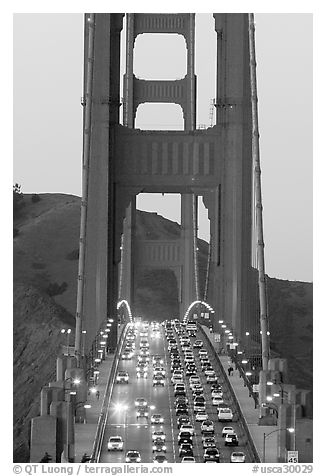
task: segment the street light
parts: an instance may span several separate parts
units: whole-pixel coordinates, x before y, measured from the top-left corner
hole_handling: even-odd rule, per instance
[[[80,402],[76,404],[74,410],[75,424],[76,422],[76,415],[78,407],[84,406],[82,407],[86,410],[91,408],[91,405],[89,404],[85,404],[84,402]],[[85,411],[84,419],[84,423],[86,423],[86,413]]]
[[[68,329],[61,329],[61,333],[64,334],[66,333],[67,335],[67,355],[69,355],[70,337],[71,330],[70,328]]]
[[[270,435],[274,433],[283,431],[287,431],[290,433],[294,433],[295,429],[293,428],[280,428],[282,429],[277,429],[270,432],[266,434],[264,431],[263,436],[263,461],[261,462],[265,463],[265,444],[266,440]]]
[[[277,382],[268,381],[265,383],[269,386],[277,385],[281,388],[281,393],[277,392],[273,393],[273,397],[269,396],[266,398],[269,402],[270,401],[274,398],[281,397],[281,405],[285,404],[284,403],[284,395],[288,396],[289,394],[290,393],[283,389],[285,388],[281,382],[275,383]],[[296,445],[295,438],[296,417],[296,408],[295,403],[292,404],[293,420],[293,430],[294,434],[293,443],[293,450],[295,450],[295,443]]]
[[[65,383],[71,380],[72,384],[76,385],[80,384],[80,379],[76,378],[68,377],[63,382],[63,389],[66,396],[66,392],[67,394],[67,398],[65,399],[66,405],[66,443],[64,446],[64,452],[63,452],[66,462],[71,462],[69,456],[69,443],[70,427],[71,401],[71,395],[76,395],[76,391],[75,391],[70,388],[66,388]]]

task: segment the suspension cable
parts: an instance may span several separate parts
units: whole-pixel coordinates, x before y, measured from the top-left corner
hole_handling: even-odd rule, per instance
[[[197,198],[195,194],[193,194],[192,197],[192,204],[193,226],[193,242],[194,262],[195,282],[195,286],[196,300],[199,300],[199,294],[200,294],[199,290],[198,269],[198,264],[197,243]]]
[[[88,34],[87,66],[86,75],[84,100],[85,104],[83,143],[82,176],[81,218],[80,225],[79,252],[77,291],[76,318],[75,341],[75,352],[78,360],[81,352],[82,312],[85,272],[86,244],[87,205],[88,191],[89,167],[90,151],[91,115],[92,101],[93,79],[94,46],[95,26],[95,14],[91,13],[87,18]]]
[[[268,370],[269,349],[268,338],[266,290],[264,254],[263,227],[262,199],[261,188],[261,172],[260,165],[259,142],[257,93],[256,70],[255,47],[255,35],[254,16],[251,12],[249,15],[249,43],[250,65],[251,102],[252,122],[252,155],[255,166],[255,170],[256,204],[257,228],[257,248],[259,288],[260,314],[261,339],[262,351],[262,366],[263,370]]]

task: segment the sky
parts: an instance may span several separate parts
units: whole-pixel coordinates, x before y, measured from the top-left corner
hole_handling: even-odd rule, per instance
[[[256,46],[259,110],[260,150],[262,174],[266,271],[269,276],[291,280],[312,281],[312,163],[312,15],[295,13],[255,14],[256,30]],[[14,112],[13,141],[14,146],[13,181],[20,183],[24,193],[54,193],[81,194],[82,108],[80,104],[83,76],[83,18],[81,14],[33,13],[14,14],[13,62]],[[215,35],[211,16],[198,13],[196,21],[196,72],[198,79],[198,111],[197,124],[210,124],[210,100],[215,97]],[[149,43],[143,34],[135,44],[135,74],[146,79],[155,70],[158,79],[182,77],[185,72],[183,39],[170,38],[169,46],[153,39]],[[136,115],[136,127],[151,128],[180,128],[180,111],[173,107],[163,115],[152,106]],[[156,212],[178,222],[180,214],[174,197],[165,196],[154,200],[145,196],[138,198],[138,208]],[[199,235],[205,238],[209,235],[206,211],[200,207]]]

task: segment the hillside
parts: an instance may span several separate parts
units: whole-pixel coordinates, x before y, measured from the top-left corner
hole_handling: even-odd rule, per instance
[[[38,402],[41,388],[49,382],[55,370],[55,355],[62,341],[60,330],[64,325],[73,327],[76,301],[76,287],[80,209],[80,198],[71,195],[57,194],[41,194],[39,201],[33,202],[30,195],[24,195],[25,204],[14,224],[17,233],[14,239],[14,462],[26,462],[28,457],[29,420],[39,412]],[[268,278],[268,287],[271,339],[272,347],[289,361],[291,382],[302,388],[312,389],[312,284],[286,281]],[[146,272],[140,275],[136,271],[135,312],[151,318],[150,311],[155,305],[156,319],[161,320],[177,314],[177,292],[173,273],[166,270]],[[137,212],[136,235],[147,239],[176,238],[180,233],[180,226],[154,213]],[[207,243],[199,239],[199,265],[202,287],[206,269]]]

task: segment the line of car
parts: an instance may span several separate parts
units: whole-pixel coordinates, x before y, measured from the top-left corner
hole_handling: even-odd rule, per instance
[[[179,456],[182,462],[195,462],[194,449],[194,441],[195,429],[190,417],[194,412],[194,424],[199,421],[202,440],[203,453],[201,462],[220,462],[220,454],[215,437],[214,423],[209,417],[207,410],[207,404],[204,394],[204,386],[210,385],[211,399],[211,404],[217,408],[217,421],[233,421],[233,412],[226,403],[223,394],[222,387],[218,381],[218,378],[210,362],[207,351],[204,347],[202,341],[196,338],[197,326],[195,322],[189,322],[184,325],[178,321],[166,321],[165,326],[165,335],[168,344],[167,348],[170,355],[170,362],[172,375],[171,379],[175,400],[174,404],[179,432],[178,436]],[[238,438],[232,426],[225,426],[222,432],[225,446],[238,446],[239,442]],[[230,457],[230,462],[245,462],[245,454],[240,451],[233,451]],[[196,350],[199,358],[195,359]],[[195,338],[192,343],[191,338]],[[200,370],[198,367],[199,359]]]
[[[195,321],[184,324],[176,320],[165,322],[163,328],[167,344],[174,399],[174,411],[179,432],[177,437],[178,453],[182,463],[195,462],[194,449],[194,439],[196,432],[195,427],[199,422],[203,454],[199,461],[208,462],[220,462],[220,452],[217,445],[214,423],[209,417],[207,410],[207,402],[204,395],[204,388],[209,387],[211,399],[209,403],[217,410],[217,421],[232,421],[233,417],[232,411],[225,401],[222,389],[202,341],[196,338],[197,328]],[[138,327],[140,340],[136,367],[137,377],[146,379],[150,376],[149,368],[151,360],[152,368],[152,386],[166,386],[166,375],[165,360],[162,355],[150,355],[148,337],[149,323],[145,321]],[[152,434],[153,463],[167,463],[165,454],[167,450],[165,434],[163,430],[154,430]],[[164,425],[164,416],[159,413],[154,413],[150,416],[148,401],[142,397],[137,397],[135,401],[136,419],[150,419],[152,425]],[[126,340],[121,356],[122,360],[130,360],[136,356],[135,344],[136,338],[136,331],[133,325],[127,333]],[[239,441],[238,437],[232,426],[225,426],[222,432],[222,436],[225,446],[238,446]],[[123,450],[123,442],[121,436],[111,436],[108,442],[108,450]],[[133,449],[126,452],[125,462],[141,462],[141,456],[138,450]],[[117,384],[129,384],[129,373],[119,369],[116,379]],[[233,451],[230,457],[230,462],[245,462],[245,454],[240,451]],[[160,326],[157,322],[151,322],[151,336],[157,336],[161,333]]]
[[[139,326],[139,334],[140,340],[138,353],[136,354],[135,344],[137,331],[134,326],[131,326],[126,336],[126,341],[121,356],[121,360],[130,360],[137,355],[136,372],[137,379],[147,379],[151,374],[149,367],[152,363],[152,383],[153,387],[160,386],[165,386],[165,380],[166,372],[164,366],[164,359],[162,355],[150,355],[148,338],[149,328],[149,323],[145,321]],[[144,397],[137,397],[135,400],[136,419],[139,420],[145,419],[146,423],[150,418],[151,425],[164,425],[164,417],[159,413],[152,413],[150,417],[150,409],[154,409]],[[166,451],[166,436],[164,431],[160,429],[154,429],[151,436],[153,459],[153,463],[166,463],[167,459],[165,455]],[[108,443],[108,450],[123,450],[123,441],[121,436],[110,436]],[[140,451],[134,449],[126,450],[125,461],[132,463],[138,463],[142,461]],[[129,376],[127,371],[119,370],[116,377],[116,384],[129,383]],[[151,337],[158,337],[160,334],[160,325],[156,322],[151,322]]]

